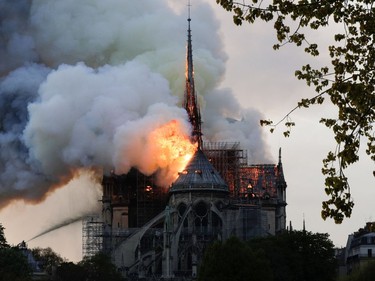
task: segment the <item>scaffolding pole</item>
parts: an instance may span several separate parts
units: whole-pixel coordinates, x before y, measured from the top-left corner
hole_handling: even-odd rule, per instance
[[[82,222],[82,254],[83,258],[89,258],[102,251],[103,245],[103,230],[104,224],[99,215],[92,215],[84,218]]]

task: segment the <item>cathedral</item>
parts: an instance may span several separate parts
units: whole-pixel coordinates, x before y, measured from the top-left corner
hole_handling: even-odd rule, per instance
[[[183,105],[188,114],[192,129],[191,139],[197,146],[195,154],[170,187],[158,186],[155,176],[147,176],[134,169],[123,175],[112,174],[103,176],[102,215],[87,218],[83,224],[83,256],[90,256],[100,251],[108,254],[120,272],[130,280],[149,279],[191,280],[196,277],[206,248],[215,240],[224,241],[233,235],[244,241],[256,237],[274,235],[286,230],[286,182],[284,178],[280,149],[278,164],[268,164],[248,165],[246,153],[239,142],[202,142],[202,136],[200,111],[194,87],[194,79],[190,22],[189,16],[186,64],[187,66],[185,92]]]

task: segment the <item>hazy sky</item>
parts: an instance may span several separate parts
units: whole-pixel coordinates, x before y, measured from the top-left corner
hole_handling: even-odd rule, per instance
[[[6,65],[13,70],[22,66],[19,59],[21,52],[25,56],[24,60],[47,65],[48,69],[38,69],[38,81],[48,78],[38,92],[41,102],[29,108],[33,118],[27,124],[26,134],[20,131],[27,141],[30,154],[49,169],[41,169],[47,175],[52,171],[64,171],[71,165],[85,167],[91,164],[116,165],[116,147],[124,149],[131,145],[112,141],[111,133],[118,137],[129,132],[135,136],[134,127],[146,126],[149,114],[154,117],[156,113],[174,112],[170,118],[180,118],[181,114],[174,106],[174,100],[165,94],[164,76],[168,82],[170,95],[179,95],[183,86],[186,33],[186,6],[183,1],[171,0],[159,5],[145,0],[133,5],[117,0],[107,1],[106,6],[97,4],[86,10],[87,1],[82,1],[81,7],[73,1],[66,1],[66,7],[44,6],[45,1],[34,1],[32,22],[36,33],[26,31],[19,36],[13,36],[12,46],[23,46],[22,50],[6,53],[10,58]],[[256,126],[260,118],[281,119],[301,98],[312,96],[314,92],[294,77],[294,71],[308,59],[302,51],[292,46],[287,46],[276,52],[272,50],[274,35],[271,25],[249,25],[235,26],[232,21],[232,15],[225,11],[212,0],[204,0],[208,5],[192,0],[192,17],[193,52],[196,80],[206,116],[204,132],[208,138],[231,140],[230,132],[235,132],[234,140],[240,140],[249,151],[249,161],[277,163],[278,151],[282,147],[282,158],[287,186],[287,222],[291,221],[294,229],[301,229],[304,217],[308,231],[329,233],[336,246],[345,246],[347,235],[364,226],[365,222],[374,219],[375,207],[372,202],[375,195],[373,171],[374,163],[361,153],[361,162],[348,170],[355,205],[352,217],[337,226],[332,220],[323,221],[320,216],[321,202],[327,199],[324,192],[324,179],[321,173],[322,160],[328,151],[336,147],[330,131],[318,123],[320,116],[332,116],[334,109],[328,105],[295,112],[291,117],[297,124],[289,138],[283,138],[281,126],[273,134]],[[54,192],[43,203],[32,205],[18,201],[0,211],[0,221],[4,227],[7,240],[14,244],[27,240],[59,223],[100,209],[100,187],[85,173],[81,178]],[[47,110],[54,97],[64,97],[64,104],[69,105],[69,95],[52,91],[59,86],[63,89],[69,85],[65,93],[81,93],[85,98],[80,101],[91,106],[80,120],[110,123],[112,131],[93,144],[84,142],[85,137],[92,139],[91,135],[81,137],[86,127],[75,127],[68,117],[62,122],[55,110]],[[158,85],[153,98],[163,99],[163,107],[157,106],[151,101],[146,106],[142,101],[151,99],[146,95],[135,106],[118,107],[118,111],[126,110],[128,116],[123,116],[118,120],[132,120],[136,124],[132,127],[123,127],[111,122],[116,119],[117,105],[108,100],[101,100],[100,86],[108,87],[105,80],[109,75],[114,83],[113,92],[117,93],[117,87],[148,93],[145,84],[134,83],[133,73],[153,79],[151,85]],[[62,255],[74,261],[81,260],[81,224],[78,222],[28,242],[30,247],[51,247]],[[43,152],[46,145],[40,147],[36,137],[44,138],[36,129],[39,120],[48,120],[45,125],[53,124],[53,128],[69,128],[55,135],[65,138],[67,134],[74,136],[66,143],[54,142],[54,146],[47,145],[52,150],[64,151],[64,155]],[[98,93],[88,94],[69,80],[80,75],[86,84],[99,80],[93,87],[99,88]],[[225,116],[246,117],[245,123],[232,128],[223,120]],[[311,35],[321,42],[327,42],[328,29]],[[53,10],[74,14],[69,18],[60,13],[55,22]],[[99,110],[91,100],[97,100],[106,105]],[[109,148],[100,154],[94,154],[98,147]],[[111,120],[101,119],[103,114],[111,114]],[[58,21],[65,24],[75,20],[74,25],[66,27]],[[145,111],[144,115],[134,117],[137,111]],[[81,116],[79,111],[65,114]],[[113,93],[109,98],[118,99],[117,95]],[[121,65],[129,60],[133,65]],[[150,70],[144,69],[140,64],[145,64]],[[0,187],[7,191],[3,181]],[[77,95],[71,98],[78,103]],[[2,77],[10,77],[7,71]],[[167,3],[173,7],[166,10]],[[327,59],[323,54],[321,60]],[[130,100],[123,103],[129,105]]]

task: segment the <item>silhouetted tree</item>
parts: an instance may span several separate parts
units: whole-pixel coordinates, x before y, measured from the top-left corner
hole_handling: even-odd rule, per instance
[[[100,253],[90,258],[85,259],[78,265],[82,266],[85,271],[86,276],[87,280],[94,281],[119,281],[123,280],[120,274],[114,264],[112,264],[110,257],[104,254]]]
[[[336,260],[334,254],[334,246],[332,242],[329,238],[328,234],[314,233],[303,231],[291,231],[275,236],[253,239],[248,242],[250,249],[263,250],[271,265],[275,281],[330,281],[335,280],[336,274]]]
[[[245,280],[260,281],[272,281],[272,271],[268,262],[265,258],[263,251],[251,249],[248,245],[242,242],[237,238],[233,237],[222,243],[220,242],[216,242],[207,249],[202,263],[199,269],[198,276],[198,281],[241,281]]]
[[[63,262],[57,268],[56,273],[56,277],[57,281],[78,281],[87,280],[87,274],[83,266],[75,264],[72,262]]]
[[[31,269],[24,254],[17,248],[10,247],[8,248],[4,248],[0,249],[0,281],[27,281],[31,280]]]
[[[362,265],[360,269],[354,271],[348,275],[340,278],[339,281],[373,281],[375,278],[375,262],[370,262],[366,265]]]
[[[9,247],[9,246],[6,240],[4,232],[4,226],[3,228],[2,224],[0,224],[0,250],[1,248],[5,248]]]
[[[31,280],[31,269],[28,263],[25,255],[16,247],[10,247],[8,244],[4,234],[4,228],[0,223],[0,281],[27,281]]]
[[[87,258],[76,264],[69,262],[63,262],[57,267],[56,274],[56,281],[79,281],[83,280],[96,281],[119,281],[124,280],[121,275],[117,270],[117,268],[112,263],[110,257],[104,254],[100,253],[92,257]]]
[[[237,281],[248,280],[255,281],[259,280],[288,281],[331,281],[335,280],[336,274],[336,260],[334,256],[334,247],[332,242],[328,238],[328,234],[313,233],[304,231],[293,231],[279,235],[253,239],[247,242],[242,242],[235,238],[231,238],[223,243],[217,242],[208,248],[206,252],[201,266],[198,273],[198,281]]]
[[[53,270],[53,268],[55,268],[65,261],[60,255],[55,252],[49,247],[45,248],[41,248],[37,247],[38,248],[33,248],[31,251],[33,256],[40,264],[41,269],[51,275]]]

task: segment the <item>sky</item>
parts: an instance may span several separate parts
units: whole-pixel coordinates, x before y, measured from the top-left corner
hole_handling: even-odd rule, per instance
[[[0,46],[0,76],[0,102],[3,124],[0,133],[1,150],[0,181],[0,222],[5,228],[5,234],[9,243],[16,244],[23,240],[28,241],[29,247],[51,247],[63,256],[73,261],[81,260],[81,216],[100,211],[100,186],[97,171],[90,169],[99,166],[106,172],[114,167],[119,172],[125,172],[132,164],[148,172],[165,165],[156,159],[149,163],[143,155],[133,154],[139,142],[146,152],[156,154],[157,147],[153,147],[145,133],[173,120],[180,120],[179,134],[187,134],[186,117],[178,105],[184,86],[184,65],[187,22],[187,6],[183,1],[172,0],[156,2],[143,0],[136,4],[118,0],[110,0],[104,5],[99,1],[79,1],[65,1],[60,4],[49,4],[45,1],[16,1],[0,1],[0,5],[12,10],[15,16],[3,21],[0,30],[8,41]],[[272,26],[262,24],[234,26],[231,14],[225,11],[213,1],[193,1],[191,8],[194,64],[196,83],[204,121],[203,126],[205,137],[211,140],[239,140],[248,151],[250,163],[276,163],[280,146],[287,187],[287,222],[291,221],[294,229],[302,229],[303,219],[309,231],[327,233],[337,247],[346,246],[347,235],[364,226],[365,222],[374,220],[375,206],[371,203],[375,195],[373,171],[374,163],[361,152],[359,163],[347,170],[355,204],[352,217],[337,225],[331,220],[324,221],[320,216],[321,202],[327,199],[324,190],[324,179],[321,174],[322,160],[328,151],[336,147],[332,135],[318,120],[323,116],[335,116],[334,108],[328,104],[294,112],[291,118],[297,124],[289,138],[283,138],[281,126],[272,134],[257,125],[262,118],[278,120],[291,110],[301,98],[314,95],[313,91],[294,77],[294,72],[309,59],[302,50],[287,45],[277,52],[271,48],[275,41]],[[332,29],[310,34],[325,45]],[[75,222],[34,239],[35,236],[71,221]],[[244,120],[235,125],[227,123],[226,116]],[[317,64],[329,59],[323,53]]]

